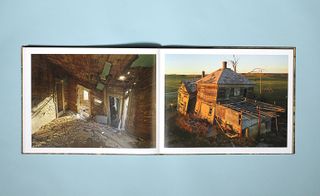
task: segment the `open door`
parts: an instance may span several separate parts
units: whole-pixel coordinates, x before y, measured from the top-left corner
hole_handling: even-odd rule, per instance
[[[125,130],[126,121],[127,117],[128,110],[129,100],[129,96],[124,99],[123,109],[123,113],[121,123],[121,130]]]
[[[120,99],[116,97],[110,96],[109,97],[110,116],[110,124],[112,127],[120,129]]]
[[[56,98],[56,109],[57,117],[61,116],[65,111],[64,104],[64,91],[63,80],[59,81],[58,80],[55,84]]]

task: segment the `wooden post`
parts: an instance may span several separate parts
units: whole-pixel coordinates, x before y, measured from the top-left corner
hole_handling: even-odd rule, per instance
[[[260,72],[260,96],[262,92],[262,83],[261,79],[262,75],[262,69]]]
[[[61,80],[62,90],[61,88],[62,92],[62,102],[63,112],[64,114],[66,109],[65,108],[65,101],[64,88],[64,84],[65,86],[64,80]]]
[[[246,128],[245,131],[245,137],[247,137],[248,139],[249,135],[249,128]]]
[[[276,130],[278,136],[278,124],[277,117],[275,117],[275,122],[276,120],[275,124],[276,122]]]
[[[260,137],[261,127],[261,121],[260,108],[261,107],[257,106],[258,114],[258,137]]]

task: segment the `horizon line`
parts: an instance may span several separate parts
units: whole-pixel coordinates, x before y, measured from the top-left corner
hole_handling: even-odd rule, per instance
[[[165,73],[165,75],[203,75],[200,73],[193,73],[195,74],[189,73],[185,73],[187,74],[181,73]],[[262,74],[289,74],[286,72],[262,72]],[[260,72],[237,72],[235,73],[242,74],[260,74]],[[206,74],[204,75],[209,75],[207,74]]]

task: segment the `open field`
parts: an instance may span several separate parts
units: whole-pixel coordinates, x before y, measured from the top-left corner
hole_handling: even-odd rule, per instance
[[[287,105],[287,95],[288,79],[288,75],[286,74],[270,74],[262,73],[261,76],[261,96],[260,93],[260,76],[259,72],[254,74],[250,73],[251,74],[244,74],[248,79],[255,82],[256,84],[254,89],[254,93],[257,98],[258,99],[262,101],[278,105],[284,107],[288,106]]]

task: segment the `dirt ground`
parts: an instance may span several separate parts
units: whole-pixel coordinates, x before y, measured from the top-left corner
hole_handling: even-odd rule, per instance
[[[91,119],[86,120],[81,118],[75,114],[69,114],[65,116],[60,117],[45,125],[40,128],[40,130],[32,135],[32,146],[35,147],[93,147],[97,148],[101,147],[118,148],[132,148],[147,147],[149,143],[140,138],[136,137],[129,133],[125,131],[120,131],[111,127],[96,122]]]

